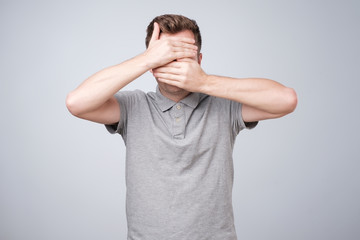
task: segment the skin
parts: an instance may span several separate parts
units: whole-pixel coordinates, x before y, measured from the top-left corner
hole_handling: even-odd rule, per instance
[[[184,98],[192,92],[199,92],[214,96],[228,99],[243,103],[242,114],[244,121],[251,122],[280,117],[294,111],[297,103],[297,98],[294,90],[272,80],[259,78],[233,78],[206,74],[201,67],[202,54],[198,54],[193,33],[187,30],[174,34],[160,34],[159,26],[155,22],[153,34],[148,47],[145,52],[120,64],[101,70],[88,78],[67,96],[66,105],[70,112],[77,117],[104,124],[118,123],[121,114],[114,94],[147,71],[151,71],[158,82],[161,93],[166,97],[176,102]]]
[[[184,58],[176,59],[176,61],[171,62],[162,66],[151,71],[158,83],[159,88],[161,93],[166,97],[176,102],[177,102],[186,97],[190,92],[173,84],[169,82],[164,82],[164,79],[162,78],[159,79],[157,76],[162,74],[170,74],[170,70],[178,70],[173,67],[177,66],[177,62],[186,61],[191,60],[196,61],[200,66],[203,54],[199,53],[190,58]],[[165,39],[173,37],[183,37],[185,38],[194,39],[194,34],[190,31],[183,31],[175,34],[171,34],[163,33],[160,35],[160,39]]]

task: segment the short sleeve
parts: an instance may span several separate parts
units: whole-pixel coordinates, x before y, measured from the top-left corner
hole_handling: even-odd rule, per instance
[[[231,112],[231,116],[234,130],[237,135],[241,130],[242,130],[246,128],[249,129],[255,128],[257,126],[258,122],[244,122],[243,118],[242,117],[242,104],[238,102],[232,101],[230,101],[231,107],[230,106]]]
[[[135,108],[134,105],[136,104],[137,100],[140,96],[145,94],[141,91],[137,90],[133,91],[121,91],[115,94],[114,96],[116,99],[119,105],[120,111],[120,119],[118,123],[114,124],[105,124],[105,126],[109,133],[113,134],[117,133],[121,135],[125,138],[126,134],[126,129],[129,112],[131,109]]]

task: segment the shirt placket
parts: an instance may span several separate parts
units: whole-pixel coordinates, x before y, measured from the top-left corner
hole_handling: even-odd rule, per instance
[[[173,106],[172,110],[173,126],[173,138],[178,139],[182,139],[184,138],[185,122],[185,118],[184,105],[181,103],[177,103],[177,104]]]

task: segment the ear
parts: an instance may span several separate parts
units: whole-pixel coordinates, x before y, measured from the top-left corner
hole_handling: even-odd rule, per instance
[[[199,53],[198,57],[198,61],[199,65],[201,65],[202,57],[202,53]]]

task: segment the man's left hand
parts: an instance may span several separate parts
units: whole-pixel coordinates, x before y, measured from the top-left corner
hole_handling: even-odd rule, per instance
[[[188,58],[185,58],[176,60],[163,66],[155,69],[153,69],[153,74],[156,79],[160,82],[168,84],[186,90],[190,92],[204,92],[204,88],[206,84],[207,74],[203,71],[198,62],[192,59]]]

